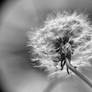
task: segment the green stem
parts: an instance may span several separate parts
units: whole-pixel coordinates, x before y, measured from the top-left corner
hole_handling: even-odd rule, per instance
[[[87,84],[92,88],[92,83],[88,78],[78,71],[77,70],[77,69],[72,66],[66,58],[66,64],[69,69],[73,72],[80,78]]]

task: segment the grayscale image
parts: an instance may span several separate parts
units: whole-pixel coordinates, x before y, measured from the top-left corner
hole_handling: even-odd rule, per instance
[[[92,92],[92,0],[1,0],[0,3],[0,92]]]

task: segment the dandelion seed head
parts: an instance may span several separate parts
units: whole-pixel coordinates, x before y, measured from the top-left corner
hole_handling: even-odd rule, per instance
[[[56,53],[56,48],[54,42],[55,44],[56,39],[62,38],[66,35],[67,36],[68,34],[69,38],[69,41],[73,40],[73,46],[72,44],[71,49],[73,48],[74,51],[73,52],[71,62],[72,65],[77,66],[77,67],[90,65],[88,61],[88,57],[91,57],[92,53],[92,48],[91,50],[92,44],[92,26],[86,15],[82,14],[78,14],[77,12],[71,13],[71,14],[67,12],[62,12],[64,13],[57,13],[55,17],[51,16],[53,17],[47,18],[47,19],[44,23],[43,27],[37,28],[35,29],[34,27],[33,31],[29,32],[29,41],[28,46],[33,47],[33,55],[32,62],[38,62],[40,63],[39,67],[45,67],[47,72],[48,70],[51,73],[55,72],[60,70],[61,66],[60,65],[59,59],[56,57],[60,57],[60,55],[57,51]],[[65,66],[64,69],[60,72],[65,71]],[[69,45],[68,43],[67,47]],[[56,61],[58,62],[53,62]]]

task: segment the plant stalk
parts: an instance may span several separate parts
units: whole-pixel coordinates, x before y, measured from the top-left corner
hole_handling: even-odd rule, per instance
[[[85,76],[81,73],[69,63],[69,62],[66,58],[66,64],[68,68],[80,78],[87,84],[92,88],[92,82]]]

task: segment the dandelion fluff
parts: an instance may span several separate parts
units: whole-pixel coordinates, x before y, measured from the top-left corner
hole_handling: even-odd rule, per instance
[[[71,63],[73,66],[77,66],[77,67],[90,65],[88,61],[88,57],[92,55],[92,47],[91,49],[92,41],[92,26],[87,17],[83,14],[79,14],[76,12],[72,13],[65,12],[61,13],[57,13],[56,16],[48,18],[47,19],[44,23],[43,27],[37,28],[35,29],[34,27],[33,29],[30,33],[29,31],[29,41],[28,46],[32,47],[33,49],[33,55],[32,62],[38,62],[40,63],[39,67],[45,67],[47,71],[51,73],[55,72],[60,71],[61,66],[60,63],[60,59],[57,57],[60,57],[60,53],[56,51],[55,43],[56,40],[60,38],[62,39],[66,34],[66,37],[69,37],[69,41],[65,44],[62,45],[62,47],[67,48],[69,47],[73,53],[71,57]],[[64,66],[61,72],[66,70],[66,66]],[[68,42],[72,42],[73,41],[72,45]],[[57,46],[59,44],[57,43],[56,43]],[[63,65],[63,60],[62,63]]]

